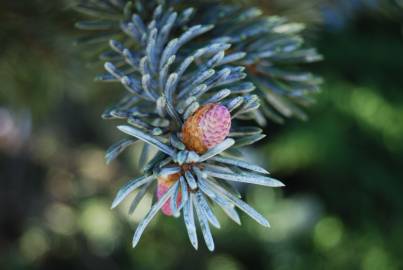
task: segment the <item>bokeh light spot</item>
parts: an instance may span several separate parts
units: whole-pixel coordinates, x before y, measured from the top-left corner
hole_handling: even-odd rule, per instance
[[[49,249],[49,240],[44,230],[40,228],[35,227],[31,227],[25,232],[20,239],[19,244],[20,251],[23,256],[29,261],[34,261],[38,259],[46,253]]]
[[[335,247],[339,244],[342,238],[343,234],[343,225],[340,220],[334,217],[325,217],[319,221],[315,227],[313,236],[315,245],[318,249],[325,250]]]
[[[119,224],[116,219],[108,204],[101,200],[97,199],[93,199],[86,203],[84,205],[83,209],[79,218],[79,225],[81,229],[84,234],[88,239],[93,246],[94,250],[98,255],[105,256],[111,253],[120,234],[120,228]]]
[[[51,204],[47,209],[45,214],[48,225],[52,231],[59,234],[66,235],[71,235],[75,233],[76,229],[76,217],[74,212],[72,208],[66,205],[60,203]]]
[[[380,270],[378,269],[387,270],[393,270],[398,269],[391,263],[390,258],[386,252],[380,247],[372,247],[367,253],[364,257],[362,261],[362,269],[365,270]]]
[[[215,256],[209,260],[207,269],[210,270],[238,270],[242,269],[238,262],[232,257],[224,255],[217,255],[219,256]]]

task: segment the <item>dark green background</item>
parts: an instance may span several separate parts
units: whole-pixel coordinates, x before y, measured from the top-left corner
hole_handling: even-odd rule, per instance
[[[136,159],[138,154],[134,148],[108,167],[103,161],[104,150],[122,135],[115,130],[116,123],[103,121],[99,117],[104,107],[114,101],[124,91],[119,85],[97,84],[91,81],[99,67],[85,63],[85,49],[71,46],[78,33],[72,26],[79,16],[69,9],[69,1],[0,1],[0,269],[216,269],[223,270],[256,269],[291,270],[302,269],[339,269],[394,270],[403,268],[403,40],[398,9],[390,13],[364,10],[350,14],[345,26],[336,30],[309,16],[306,21],[314,23],[314,30],[307,33],[311,44],[318,47],[326,60],[311,67],[326,81],[314,107],[309,109],[310,120],[306,123],[291,119],[285,126],[271,125],[267,128],[268,141],[250,150],[250,157],[270,169],[273,175],[288,184],[281,191],[255,186],[244,191],[244,198],[271,220],[272,229],[267,230],[242,215],[242,228],[230,222],[218,212],[223,229],[214,231],[217,251],[209,253],[202,242],[198,251],[194,251],[190,244],[182,221],[159,215],[147,230],[136,250],[129,247],[134,227],[151,202],[149,196],[132,217],[126,215],[127,204],[113,211],[109,209],[114,193],[121,184],[137,174]],[[296,18],[305,19],[302,11]]]

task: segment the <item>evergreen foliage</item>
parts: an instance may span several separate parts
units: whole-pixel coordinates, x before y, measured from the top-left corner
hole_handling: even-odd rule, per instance
[[[231,219],[240,224],[237,207],[263,226],[269,227],[269,221],[240,199],[229,182],[240,182],[272,187],[282,187],[281,182],[268,176],[268,172],[258,166],[242,160],[239,148],[250,145],[264,138],[261,128],[244,126],[243,120],[255,120],[261,125],[266,125],[266,118],[281,123],[284,117],[296,116],[302,119],[307,118],[297,105],[306,105],[311,102],[309,95],[317,91],[320,79],[308,72],[300,71],[298,65],[320,60],[321,56],[313,49],[303,48],[303,40],[299,35],[303,25],[290,23],[286,19],[273,16],[267,17],[257,8],[243,8],[237,5],[201,1],[195,3],[195,8],[187,7],[186,2],[177,1],[155,2],[105,0],[101,1],[82,1],[76,6],[77,10],[96,19],[77,23],[78,28],[95,31],[77,42],[95,46],[101,51],[100,57],[107,72],[97,76],[96,80],[107,82],[120,82],[128,92],[122,99],[104,112],[103,119],[124,119],[128,124],[118,126],[119,130],[132,137],[123,139],[108,149],[106,157],[108,163],[138,140],[144,143],[140,161],[144,175],[130,181],[119,190],[112,207],[117,207],[133,190],[140,189],[132,204],[131,212],[149,189],[155,190],[154,184],[158,182],[158,191],[164,185],[168,185],[136,229],[132,246],[136,246],[145,228],[160,209],[169,209],[176,216],[183,215],[191,243],[197,250],[198,244],[193,210],[195,210],[203,236],[209,250],[215,250],[209,224],[219,229],[220,225],[211,208],[208,201],[218,204]],[[205,120],[203,113],[212,103],[229,111],[232,125],[227,138],[203,151],[197,151],[191,144],[198,139],[202,143],[206,138],[186,138],[199,130],[214,136],[225,131],[208,129],[213,126],[219,128],[222,118],[213,113],[210,119]],[[207,127],[207,132],[199,125],[198,121],[212,121]],[[150,145],[158,150],[150,159]],[[195,132],[184,132],[189,124]]]

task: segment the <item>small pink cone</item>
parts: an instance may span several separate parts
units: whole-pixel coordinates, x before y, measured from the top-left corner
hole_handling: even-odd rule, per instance
[[[166,177],[159,177],[158,179],[157,192],[157,198],[159,199],[167,192],[170,187],[177,182],[181,174],[176,174]],[[172,216],[174,214],[171,208],[171,202],[172,198],[170,198],[162,207],[161,209],[162,213],[168,216]],[[182,195],[180,191],[177,198],[177,205],[180,205],[182,199]]]
[[[218,104],[206,104],[198,109],[192,116],[187,119],[182,129],[183,141],[188,150],[193,150],[200,154],[201,154],[220,143],[228,136],[231,126],[231,114],[225,106]]]

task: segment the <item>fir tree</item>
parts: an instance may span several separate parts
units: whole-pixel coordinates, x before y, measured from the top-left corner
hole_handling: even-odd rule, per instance
[[[98,81],[120,82],[128,92],[118,103],[104,112],[103,118],[125,120],[127,124],[118,126],[119,130],[132,137],[120,141],[108,149],[106,157],[108,163],[138,140],[144,143],[140,161],[144,175],[130,181],[119,191],[111,207],[117,207],[133,190],[140,189],[129,208],[132,212],[148,190],[154,190],[156,202],[138,226],[133,237],[133,246],[137,245],[144,230],[159,210],[170,216],[183,216],[192,246],[198,247],[194,215],[194,209],[209,251],[215,249],[209,224],[219,229],[220,225],[208,202],[217,203],[231,219],[240,224],[237,207],[263,226],[269,227],[269,222],[241,199],[231,182],[239,182],[274,187],[284,186],[281,182],[270,177],[265,169],[242,160],[239,148],[252,144],[264,138],[261,129],[255,126],[245,126],[244,120],[255,119],[260,125],[266,125],[266,119],[282,122],[284,117],[296,116],[303,119],[306,115],[296,106],[309,103],[309,93],[317,92],[320,79],[309,73],[301,71],[296,67],[301,63],[312,62],[321,58],[314,49],[303,49],[303,41],[299,34],[303,26],[287,22],[285,18],[264,16],[257,8],[245,9],[237,5],[214,2],[196,1],[193,9],[184,1],[143,1],[104,0],[100,1],[82,1],[75,8],[96,19],[77,23],[78,28],[96,31],[78,42],[96,45],[101,52],[100,57],[107,72],[96,77]],[[149,146],[155,147],[158,151],[148,162]]]

